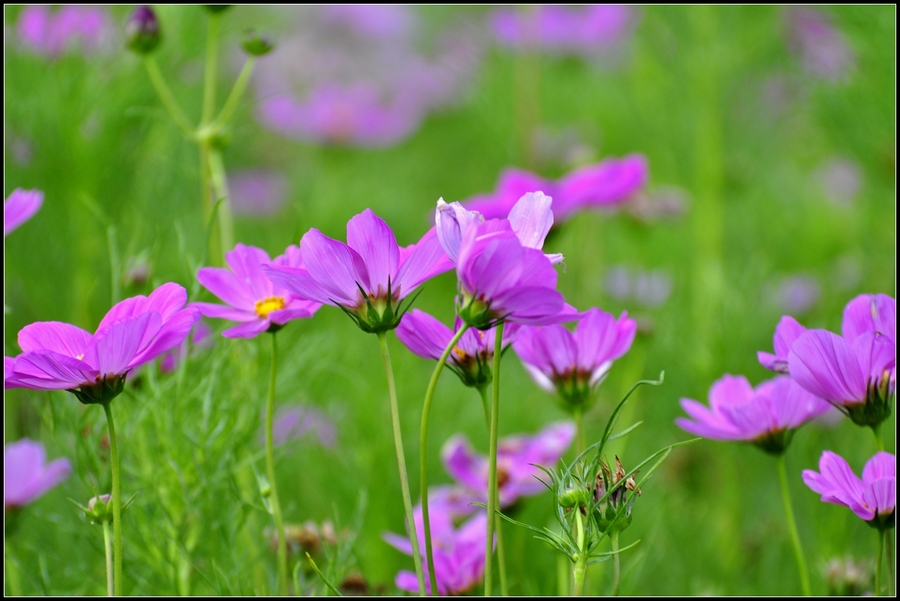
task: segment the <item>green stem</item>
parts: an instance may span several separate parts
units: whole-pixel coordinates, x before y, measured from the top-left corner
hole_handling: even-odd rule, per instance
[[[580,455],[586,448],[583,425],[583,407],[577,406],[574,410],[574,414],[576,425],[576,456]]]
[[[502,337],[504,326],[502,322],[495,328],[495,340],[492,373],[492,401],[489,440],[489,470],[486,547],[485,558],[485,596],[492,596],[492,569],[494,530],[497,506],[497,455],[500,383],[500,361],[502,354]]]
[[[279,595],[287,595],[288,585],[287,558],[287,551],[286,540],[279,499],[277,491],[274,457],[273,427],[274,423],[276,378],[277,368],[277,355],[276,334],[272,333],[271,337],[272,343],[272,355],[266,411],[266,463],[270,494],[269,502],[275,522],[278,541],[277,557],[278,569]]]
[[[20,567],[15,559],[13,546],[10,542],[8,537],[5,537],[5,563],[6,567],[5,578],[8,588],[10,596],[15,597],[22,595],[20,574]]]
[[[503,535],[503,521],[496,522],[497,540],[497,550],[501,590],[501,596],[508,596],[507,573],[505,566],[505,553]],[[487,396],[487,391],[485,385],[478,388],[483,404],[488,432],[490,432],[490,408]],[[500,507],[499,500],[499,492],[498,490],[497,506]]]
[[[211,13],[209,21],[209,32],[208,36],[204,76],[204,83],[203,100],[201,122],[201,128],[211,123],[214,114],[216,90],[217,62],[217,53],[219,26],[219,16]]]
[[[809,577],[806,562],[800,541],[798,532],[795,521],[790,495],[784,455],[778,455],[777,462],[787,523],[795,553],[800,574],[801,586],[804,596],[811,596],[811,591]]]
[[[888,579],[888,596],[895,596],[894,572],[893,551],[892,536],[892,529],[885,529],[884,534],[884,544],[887,562],[886,560]]]
[[[438,380],[450,354],[469,327],[468,323],[463,325],[453,336],[437,362],[426,391],[421,422],[419,443],[420,447],[420,488],[426,556],[431,595],[436,595],[438,591],[435,572],[432,548],[428,502],[427,465],[427,440],[428,424],[433,397]]]
[[[880,424],[876,424],[871,427],[875,439],[877,451],[884,451],[884,444],[880,434]]]
[[[613,553],[613,581],[612,585],[611,596],[618,596],[620,587],[621,569],[619,551],[618,531],[615,531],[610,534],[611,546],[611,550]]]
[[[146,55],[144,62],[152,83],[163,105],[176,125],[181,129],[185,136],[191,139],[195,137],[194,129],[187,117],[175,99],[163,76],[153,55]]]
[[[108,521],[103,521],[102,526],[104,539],[105,557],[107,580],[107,596],[114,596],[113,559],[113,553]]]
[[[573,596],[582,596],[583,592],[586,570],[587,552],[584,544],[585,534],[580,507],[574,510],[575,515],[576,535],[578,546],[578,553],[573,570],[574,591]]]
[[[255,57],[249,56],[226,101],[215,122],[219,127],[223,126],[229,121],[246,89],[255,65]]]
[[[219,237],[222,256],[234,246],[233,222],[229,197],[230,197],[224,164],[221,153],[218,149],[211,145],[207,153],[209,164],[209,171],[210,179],[215,196],[215,200],[219,229]]]
[[[123,564],[122,526],[121,520],[122,510],[122,501],[120,477],[120,465],[116,432],[110,401],[101,404],[104,410],[107,420],[111,457],[113,516],[113,524],[115,544],[114,561],[114,596],[122,596]]]
[[[487,386],[484,385],[477,387],[482,403],[485,416],[486,424],[489,431],[490,427],[490,402],[487,395]]]
[[[412,506],[408,481],[408,477],[399,418],[399,410],[392,366],[386,339],[385,333],[381,332],[377,334],[379,341],[388,383],[393,432],[402,494],[407,526],[410,537],[414,565],[417,577],[420,595],[424,596],[426,592],[424,576]]]
[[[882,566],[883,549],[881,533],[879,531],[878,536],[878,547],[876,559],[875,581],[874,596],[881,596]]]
[[[558,589],[557,596],[562,597],[566,597],[570,595],[570,582],[568,568],[568,558],[562,554],[557,554],[557,585]]]
[[[221,250],[221,246],[219,242],[219,228],[215,227],[212,220],[214,205],[210,169],[210,161],[209,156],[211,148],[209,142],[199,142],[201,196],[204,220],[204,224],[209,230],[208,249],[209,261],[214,265],[224,265],[224,254]]]

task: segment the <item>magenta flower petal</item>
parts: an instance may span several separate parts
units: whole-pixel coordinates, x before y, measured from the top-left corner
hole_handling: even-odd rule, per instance
[[[347,245],[327,237],[316,229],[312,229],[301,238],[301,251],[307,271],[318,286],[327,293],[333,302],[355,308],[361,301],[359,285],[367,292],[375,292],[371,287],[365,261],[359,253]]]
[[[399,248],[393,232],[383,220],[375,215],[370,208],[351,218],[347,225],[347,244],[363,258],[367,269],[368,277],[367,291],[376,293],[380,285],[386,293],[389,280],[395,286],[397,281],[397,272],[399,265]]]
[[[456,261],[459,248],[464,233],[470,226],[484,221],[483,216],[478,212],[466,209],[458,202],[449,203],[444,202],[443,198],[439,198],[435,215],[435,228],[438,239],[443,249],[452,262]]]
[[[43,193],[39,190],[30,190],[28,191],[16,188],[5,201],[4,206],[4,236],[6,237],[11,232],[33,216],[40,208],[43,202]]]
[[[884,294],[873,295],[865,294],[856,297],[848,303],[844,310],[842,326],[842,337],[851,344],[858,336],[870,332],[875,332],[894,339],[896,335],[896,302],[894,298]]]
[[[565,176],[559,183],[559,191],[556,197],[557,201],[554,211],[561,222],[576,211],[586,208],[607,207],[625,202],[645,187],[648,177],[648,165],[645,156],[634,154],[620,159],[608,159],[596,165],[583,167]]]
[[[538,191],[523,195],[513,207],[508,216],[510,224],[523,246],[535,249],[541,249],[545,239],[553,224],[553,214],[551,210],[552,198]]]
[[[477,455],[471,447],[466,437],[458,434],[447,441],[441,451],[441,458],[448,473],[458,482],[471,490],[478,491],[486,487],[488,474],[487,469],[487,464],[481,456]]]
[[[239,324],[223,331],[222,335],[227,338],[253,338],[267,331],[270,327],[269,323],[265,320],[260,319]]]
[[[57,459],[47,464],[44,446],[40,443],[26,438],[13,443],[7,444],[4,449],[4,497],[6,510],[28,504],[68,478],[71,472],[71,463],[65,458]]]
[[[894,520],[896,497],[896,474],[895,455],[883,452],[879,452],[868,461],[863,471],[863,479],[858,478],[843,458],[829,451],[824,451],[819,463],[820,473],[810,470],[804,470],[803,475],[804,482],[815,492],[821,495],[821,500],[828,503],[844,505],[848,507],[861,518],[882,529],[894,526]]]
[[[39,390],[61,390],[75,388],[85,383],[92,383],[99,375],[99,371],[94,367],[86,362],[49,351],[36,351],[21,354],[15,360],[11,381],[21,387]]]
[[[866,380],[855,354],[850,346],[840,337],[830,332],[822,330],[809,330],[798,338],[794,343],[789,354],[788,363],[791,376],[796,382],[815,395],[836,404],[849,405],[863,403],[866,398]]]
[[[176,347],[186,339],[194,325],[201,317],[201,313],[193,307],[188,307],[179,311],[163,321],[162,325],[151,342],[129,363],[129,367],[135,367],[152,360],[156,357]]]
[[[791,347],[798,337],[805,332],[806,328],[799,324],[793,317],[785,315],[781,319],[776,328],[773,340],[775,354],[768,353],[761,351],[758,352],[758,359],[761,365],[767,369],[781,373],[788,374],[788,357]]]
[[[75,326],[61,322],[37,322],[24,327],[18,334],[18,343],[24,352],[43,350],[53,351],[67,356],[74,357],[84,354],[91,339],[91,334]]]
[[[435,360],[440,358],[443,352],[453,335],[450,329],[431,315],[417,309],[413,309],[403,317],[400,324],[396,330],[397,337],[415,354],[423,358]]]
[[[435,228],[431,228],[414,246],[401,263],[397,276],[396,290],[402,298],[406,297],[423,282],[452,268],[453,264],[447,260],[447,256],[439,240]]]
[[[158,333],[162,324],[162,317],[157,313],[145,313],[134,318],[112,325],[104,332],[95,336],[91,342],[86,354],[87,361],[96,365],[100,372],[109,375],[125,375],[128,369],[132,367],[139,350],[148,346]]]
[[[254,312],[238,309],[230,306],[213,303],[199,302],[195,302],[190,305],[197,309],[204,317],[217,318],[241,322],[258,319]]]
[[[246,288],[230,270],[223,268],[205,267],[198,270],[197,277],[200,284],[230,306],[252,312],[255,300]],[[207,316],[216,317],[211,315]]]
[[[287,291],[296,297],[308,299],[318,303],[334,305],[332,294],[321,287],[306,269],[292,267],[272,265],[265,265],[263,270],[267,277],[277,286]]]

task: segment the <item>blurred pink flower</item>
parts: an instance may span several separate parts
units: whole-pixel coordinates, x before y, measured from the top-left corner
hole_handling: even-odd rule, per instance
[[[105,8],[79,5],[64,5],[54,10],[44,5],[28,5],[23,8],[19,15],[16,25],[18,35],[24,46],[35,53],[53,57],[59,56],[71,47],[77,46],[84,51],[94,51],[100,47],[104,37],[111,32],[110,20]]]
[[[277,447],[293,440],[299,439],[312,432],[320,444],[328,448],[334,448],[336,444],[336,429],[333,420],[318,408],[297,404],[283,406],[275,413],[273,429],[273,442]],[[266,442],[264,434],[260,440],[262,445]]]
[[[828,14],[816,8],[804,7],[792,7],[787,9],[786,16],[790,46],[799,56],[805,70],[812,75],[833,81],[845,80],[856,61],[855,54],[840,31],[833,23]]]
[[[671,276],[661,270],[648,270],[632,269],[622,265],[611,267],[604,277],[604,289],[609,296],[621,302],[631,302],[651,308],[659,307],[667,300],[671,293],[673,285]]]
[[[249,169],[232,173],[229,177],[230,200],[233,213],[237,215],[260,216],[268,216],[278,213],[283,206],[287,196],[287,182],[284,176],[276,172],[259,169]]]
[[[834,156],[828,159],[817,171],[815,175],[827,200],[838,206],[850,206],[858,197],[863,185],[863,171],[859,162],[847,157]]]
[[[787,276],[769,284],[765,288],[765,295],[768,302],[782,312],[801,315],[810,311],[819,301],[821,294],[821,287],[814,276],[806,274],[799,274],[791,276]]]
[[[4,237],[17,228],[23,223],[31,218],[40,208],[43,202],[43,192],[39,190],[24,190],[16,188],[5,201],[4,206]]]
[[[161,356],[160,361],[160,370],[164,373],[172,372],[177,368],[178,364],[186,358],[188,351],[187,336],[184,341],[177,347],[168,351]],[[194,324],[193,331],[191,338],[191,346],[198,348],[210,348],[214,345],[213,330],[201,319]]]
[[[68,459],[60,458],[46,464],[46,452],[41,443],[26,438],[4,446],[4,492],[5,510],[27,505],[68,478],[71,472],[71,465]]]

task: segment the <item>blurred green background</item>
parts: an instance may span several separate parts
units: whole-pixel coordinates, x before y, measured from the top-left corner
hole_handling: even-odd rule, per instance
[[[438,196],[450,202],[492,190],[501,169],[515,165],[554,178],[566,173],[564,162],[529,158],[522,102],[534,108],[537,124],[555,131],[573,127],[598,158],[642,152],[650,164],[649,194],[675,187],[686,201],[683,215],[645,221],[626,211],[578,214],[552,233],[545,249],[567,255],[558,286],[571,304],[638,316],[644,326],[629,354],[617,362],[586,419],[588,438],[598,438],[614,404],[635,381],[665,372],[664,385],[639,389],[620,424],[643,420],[642,426],[610,449],[629,467],[664,445],[690,437],[674,426],[682,396],[706,402],[709,386],[724,373],[745,374],[754,385],[770,375],[756,362],[756,350],[771,351],[773,328],[787,309],[779,285],[798,274],[817,283],[816,299],[794,315],[803,325],[839,331],[843,306],[858,293],[896,293],[895,6],[823,7],[853,53],[853,63],[837,81],[809,72],[793,49],[784,7],[644,7],[616,65],[600,68],[575,56],[523,55],[492,46],[459,102],[432,113],[412,136],[384,150],[321,145],[282,138],[256,123],[252,93],[240,107],[224,158],[229,173],[246,168],[276,169],[287,180],[287,202],[270,217],[236,217],[236,240],[279,254],[312,226],[343,241],[346,220],[369,206],[390,224],[402,246],[421,237]],[[122,297],[147,292],[167,280],[185,285],[195,300],[214,300],[194,278],[206,250],[196,151],[163,111],[139,58],[123,50],[45,57],[18,47],[11,33],[5,40],[5,195],[17,188],[44,190],[44,207],[5,241],[5,355],[18,355],[18,329],[35,321],[67,321],[92,331],[108,309],[127,257],[143,255],[150,265],[149,281],[121,287]],[[215,349],[196,353],[175,376],[146,367],[116,404],[126,492],[138,495],[125,517],[125,591],[130,594],[251,594],[266,590],[275,565],[262,531],[270,525],[258,499],[254,471],[262,472],[261,419],[269,359],[267,339],[218,341]],[[349,528],[362,491],[368,497],[348,568],[363,574],[371,589],[392,592],[394,575],[412,562],[380,540],[382,532],[403,530],[384,375],[375,338],[358,331],[340,311],[326,306],[312,319],[293,322],[279,334],[278,402],[316,406],[335,421],[338,445],[327,449],[308,437],[281,447],[277,476],[287,522],[334,520]],[[788,595],[801,593],[772,459],[750,445],[703,441],[675,450],[644,488],[621,544],[642,542],[623,556],[623,595]],[[7,564],[20,565],[23,594],[101,594],[104,589],[102,537],[66,499],[83,502],[108,485],[103,414],[65,393],[5,392],[5,441],[26,436],[44,441],[50,457],[70,457],[76,469],[69,480],[7,521]],[[837,556],[873,562],[877,535],[846,508],[823,504],[800,480],[800,470],[816,468],[825,448],[846,457],[857,473],[875,450],[871,434],[843,419],[832,425],[811,424],[799,431],[787,456],[793,500],[816,594],[826,594],[825,565]],[[166,37],[156,59],[191,120],[199,117],[208,14],[199,8],[164,6],[158,12]],[[443,375],[433,407],[429,482],[450,483],[439,460],[439,448],[450,435],[463,431],[482,453],[488,449],[480,401],[451,375]],[[535,431],[567,416],[531,381],[513,352],[503,362],[500,435]],[[556,594],[556,559],[552,551],[508,523],[504,528],[513,594]],[[418,465],[417,436],[421,402],[433,365],[414,356],[391,335],[409,466]],[[287,35],[276,12],[240,5],[223,14],[220,103],[237,75],[239,34],[249,23]],[[671,278],[671,295],[656,307],[609,295],[603,280],[614,266],[659,271]],[[451,272],[427,283],[415,305],[450,323],[456,276]],[[488,8],[417,8],[421,28],[436,30],[452,15],[483,21]],[[826,172],[837,156],[858,178],[851,197],[834,200]],[[515,517],[538,526],[551,524],[547,494],[522,501]],[[607,594],[612,566],[604,563],[588,572],[588,592]],[[131,7],[110,7],[110,22],[121,28]],[[13,30],[21,7],[5,7],[5,29]],[[893,416],[883,431],[888,451],[895,451]]]

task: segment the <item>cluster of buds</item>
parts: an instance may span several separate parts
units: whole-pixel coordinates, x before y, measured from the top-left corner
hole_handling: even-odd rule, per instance
[[[609,534],[613,532],[620,532],[630,525],[635,497],[641,495],[641,491],[636,485],[633,474],[627,474],[618,456],[615,456],[615,471],[611,470],[605,459],[601,459],[592,488],[586,483],[567,488],[557,498],[560,506],[566,508],[567,512],[577,507],[582,515],[592,517],[601,533]]]

